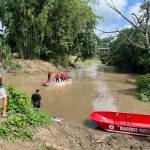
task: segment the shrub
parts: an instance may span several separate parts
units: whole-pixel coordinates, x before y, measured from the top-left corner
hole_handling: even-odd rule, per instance
[[[137,94],[138,98],[142,101],[150,101],[150,74],[145,74],[147,75],[141,75],[137,77],[136,86],[137,84]]]
[[[14,141],[18,139],[22,140],[27,138],[31,138],[33,135],[32,131],[31,131],[30,127],[35,126],[33,127],[46,125],[51,123],[52,121],[51,117],[42,112],[40,109],[31,108],[29,104],[29,100],[30,101],[28,97],[25,93],[21,93],[17,91],[16,91],[14,87],[10,85],[9,85],[6,87],[8,91],[8,105],[7,109],[9,114],[10,112],[11,116],[11,117],[7,119],[3,122],[2,123],[0,127],[0,136],[5,139]]]
[[[0,133],[1,137],[5,139],[14,141],[18,139],[23,139],[30,138],[34,135],[33,134],[30,130],[29,131],[28,124],[26,121],[26,117],[23,115],[19,114],[18,113],[15,117],[11,118],[6,121],[3,122],[1,127],[0,128]]]
[[[22,65],[11,60],[8,62],[9,61],[5,61],[4,66],[4,67],[7,71],[7,72],[11,73],[15,73],[20,71],[21,68],[22,70]]]
[[[21,93],[17,91],[16,90],[12,85],[7,85],[9,86],[6,86],[8,93],[8,102],[7,111],[11,113],[24,113],[28,110],[29,106],[29,100],[28,96],[24,93]]]
[[[2,59],[4,61],[9,62],[11,59],[11,47],[10,49],[9,44],[8,46],[4,37],[0,37],[0,59]]]

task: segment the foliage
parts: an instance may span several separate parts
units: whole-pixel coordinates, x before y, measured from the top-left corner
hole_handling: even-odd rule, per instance
[[[138,76],[136,83],[138,91],[137,95],[141,101],[150,101],[150,74],[145,74],[147,75],[142,75]]]
[[[114,39],[114,37],[112,36],[108,36],[110,37],[106,37],[101,39],[98,37],[97,36],[98,40],[98,43],[101,48],[109,48],[109,47],[111,43]]]
[[[28,125],[37,126],[41,126],[49,123],[50,122],[49,117],[50,116],[44,115],[46,114],[41,111],[38,110],[40,109],[35,108],[32,112],[31,110],[27,112],[26,116],[26,120],[28,124]]]
[[[33,134],[28,128],[28,125],[26,121],[26,119],[24,115],[16,115],[15,117],[11,118],[6,121],[3,122],[0,128],[0,133],[1,137],[5,139],[14,141],[18,139],[23,139],[30,138],[34,135]]]
[[[46,148],[45,146],[41,146],[38,150],[57,150],[53,148]]]
[[[99,47],[98,54],[101,61],[101,62],[105,64],[105,62],[106,64],[108,60],[109,50],[110,46],[114,39],[115,38],[111,36],[107,37],[101,39],[101,38],[97,36],[98,46]]]
[[[8,45],[6,41],[7,41],[4,35],[0,35],[0,60],[4,62],[3,65],[4,68],[7,69],[8,72],[10,73],[19,71],[19,68],[20,70],[22,66],[20,64],[13,62],[11,55],[11,49],[9,45]]]
[[[7,71],[9,73],[14,73],[19,72],[22,67],[22,65],[13,61],[12,59],[11,61],[7,62],[4,63],[4,67]]]
[[[91,57],[94,53],[95,49],[94,31],[94,27],[97,21],[98,17],[94,13],[92,9],[89,5],[86,0],[73,0],[75,1],[66,0],[62,1],[58,0],[31,0],[33,1],[25,0],[0,0],[0,19],[2,23],[5,28],[5,32],[7,36],[7,41],[12,48],[12,52],[19,53],[19,55],[26,59],[33,58],[38,58],[46,60],[54,60],[56,63],[65,64],[69,63],[68,59],[71,54],[81,57],[81,59],[85,59]],[[79,35],[83,35],[80,39]]]
[[[4,37],[0,37],[0,60],[7,62],[6,63],[10,62],[11,58],[11,50],[9,45],[5,43],[7,42],[6,41]]]
[[[24,93],[19,93],[19,92],[15,90],[13,86],[9,85],[8,87],[7,85],[8,95],[8,113],[11,114],[11,117],[6,120],[7,121],[2,122],[0,129],[0,136],[5,139],[14,141],[19,139],[22,140],[27,138],[31,138],[33,135],[32,130],[31,132],[30,127],[35,126],[41,126],[46,125],[51,123],[51,117],[50,117],[45,114],[39,109],[35,109],[30,107],[29,103],[29,99],[27,95]]]
[[[49,150],[49,149],[43,146],[42,146],[37,150]]]
[[[74,40],[75,44],[72,49],[73,49],[72,53],[71,54],[77,57],[78,58],[79,58],[83,61],[87,60],[85,59],[90,59],[96,56],[98,48],[98,44],[96,38],[95,39],[95,34],[91,33],[89,32],[91,31],[87,31],[90,33],[82,33],[78,34],[78,35],[75,40],[75,42]],[[90,28],[89,30],[91,30]]]
[[[7,111],[11,113],[26,113],[29,107],[29,100],[28,96],[24,93],[17,92],[14,88],[14,87],[10,85],[6,87],[8,92],[8,98],[9,96],[8,101]]]
[[[116,66],[117,68],[121,68],[127,70],[129,70],[139,72],[143,73],[142,72],[146,73],[150,72],[150,53],[149,53],[146,51],[140,49],[131,45],[120,33],[115,40],[110,44],[110,50],[108,58],[107,57],[107,62],[112,65]],[[124,33],[130,35],[132,34],[132,40],[138,42],[136,43],[140,43],[140,45],[144,45],[145,43],[143,36],[139,30],[135,30],[134,28],[129,28],[131,29],[126,29],[122,31]]]

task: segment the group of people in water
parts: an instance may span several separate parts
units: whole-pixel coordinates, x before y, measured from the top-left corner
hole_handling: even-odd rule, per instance
[[[41,101],[42,99],[40,94],[40,90],[38,89],[36,89],[35,93],[32,94],[31,98],[31,102],[33,106],[33,107],[40,108],[41,106]],[[55,81],[57,82],[61,82],[67,80],[72,78],[66,73],[59,73],[61,74],[58,73],[56,74],[55,75]],[[48,73],[48,78],[47,82],[51,82],[52,81],[51,77],[52,78],[53,71],[49,70]]]
[[[5,88],[2,81],[3,75],[5,71],[4,70],[2,66],[3,66],[1,59],[0,62],[0,99],[3,99],[3,106],[2,111],[0,115],[0,118],[7,118],[8,116],[6,109],[7,111],[7,96]],[[41,104],[41,101],[42,99],[39,92],[41,91],[38,89],[36,89],[35,93],[32,94],[31,99],[31,105],[32,103],[33,107],[40,108]],[[70,79],[72,78],[66,73],[57,73],[55,76],[56,83],[57,82],[59,82]],[[48,73],[48,82],[49,82],[53,81],[51,79],[53,71],[49,70]]]
[[[5,88],[2,82],[2,76],[4,72],[3,68],[2,67],[2,63],[0,60],[0,98],[3,99],[3,108],[2,112],[0,116],[0,118],[4,118],[8,117],[8,115],[6,111],[7,107],[7,96]],[[31,105],[32,103],[33,107],[40,108],[41,104],[41,101],[42,99],[39,92],[41,91],[38,89],[36,89],[35,93],[32,94],[31,99]],[[56,83],[57,82],[61,82],[65,80],[71,79],[71,77],[66,73],[57,73],[55,76]],[[49,70],[48,73],[48,82],[49,82],[53,81],[51,79],[53,71]]]
[[[57,73],[55,76],[55,81],[57,82],[61,82],[65,80],[71,79],[71,77],[66,73]],[[49,70],[48,73],[48,78],[47,82],[51,82],[52,80],[51,79],[53,71]]]

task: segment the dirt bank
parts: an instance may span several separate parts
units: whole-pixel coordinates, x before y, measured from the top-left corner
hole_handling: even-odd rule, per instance
[[[14,64],[18,64],[19,65],[9,66],[14,68],[9,68],[7,69],[12,71],[11,72],[18,75],[19,74],[28,74],[30,75],[39,73],[37,74],[43,74],[47,73],[48,70],[53,70],[54,73],[64,71],[65,69],[59,65],[57,66],[48,62],[40,60],[28,60],[17,59],[13,60]]]
[[[150,148],[150,139],[142,137],[136,137],[123,134],[115,134],[113,133],[106,136],[98,136],[93,133],[92,130],[85,127],[74,124],[67,122],[63,121],[60,123],[54,122],[50,128],[49,127],[45,127],[33,129],[35,133],[35,135],[31,141],[12,143],[1,141],[0,142],[0,149],[3,150],[41,150],[45,148],[52,150],[52,149],[61,150],[130,150],[128,149],[137,150],[149,150]]]

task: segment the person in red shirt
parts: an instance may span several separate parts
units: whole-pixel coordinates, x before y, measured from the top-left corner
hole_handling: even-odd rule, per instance
[[[64,73],[61,73],[60,78],[62,82],[64,79]]]
[[[64,73],[64,80],[67,80],[68,78],[68,74],[66,73]]]
[[[48,72],[48,80],[46,81],[51,82],[51,77],[53,72],[50,70]]]
[[[55,76],[56,82],[59,82],[60,78],[60,74],[57,73]]]
[[[66,72],[64,75],[64,79],[66,80],[71,79],[71,78]]]

